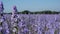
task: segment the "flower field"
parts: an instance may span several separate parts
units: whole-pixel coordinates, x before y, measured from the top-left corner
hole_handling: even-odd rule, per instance
[[[0,3],[0,34],[60,34],[60,14],[17,14],[17,10],[16,6],[13,7],[13,11],[12,14],[4,14],[3,11],[4,10],[3,3]]]
[[[2,17],[1,15],[0,18],[0,33],[3,34],[58,34],[59,33],[60,34],[60,15],[59,14],[57,15],[52,15],[38,14],[27,14],[29,15],[25,14],[15,14],[15,16],[10,14],[6,14]]]

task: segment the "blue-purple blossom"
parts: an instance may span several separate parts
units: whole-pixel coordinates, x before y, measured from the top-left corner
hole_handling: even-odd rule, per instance
[[[9,34],[9,30],[8,25],[6,22],[3,22],[2,26],[3,30],[2,29],[3,33],[8,34]]]
[[[4,3],[0,2],[0,13],[2,13],[4,9],[3,4]]]
[[[2,28],[0,25],[0,33],[2,29]]]
[[[17,13],[17,11],[18,11],[16,6],[13,6],[13,12],[11,13]]]

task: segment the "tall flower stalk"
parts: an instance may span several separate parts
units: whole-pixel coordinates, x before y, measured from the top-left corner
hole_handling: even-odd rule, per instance
[[[17,25],[18,21],[17,16],[18,18],[17,13],[17,9],[15,5],[13,8],[13,10],[11,18],[11,29],[13,34],[17,34],[17,29],[18,31]]]
[[[3,4],[4,3],[0,2],[0,34],[3,32],[1,32],[3,28],[2,25],[4,20],[3,17],[3,11],[4,9]]]
[[[5,21],[5,18],[3,18],[4,22],[3,20],[2,27],[3,27],[2,32],[4,34],[9,34],[9,30],[8,26],[9,28],[7,21]]]

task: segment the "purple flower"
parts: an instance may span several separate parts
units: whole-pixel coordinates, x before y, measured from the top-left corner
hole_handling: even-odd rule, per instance
[[[54,34],[55,29],[51,29],[49,30],[50,34]]]
[[[3,4],[4,3],[0,2],[0,13],[2,13],[4,9]]]
[[[2,25],[4,33],[7,34],[9,33],[9,30],[8,25],[6,21],[4,21]]]
[[[15,13],[17,13],[17,7],[15,6],[13,6],[13,13],[12,11],[13,15]]]
[[[1,32],[2,28],[0,25],[0,30]]]

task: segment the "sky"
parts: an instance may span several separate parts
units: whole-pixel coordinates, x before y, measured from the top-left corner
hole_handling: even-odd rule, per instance
[[[20,11],[28,10],[31,11],[38,11],[49,10],[56,11],[60,11],[60,0],[0,0],[0,3],[2,1],[4,5],[4,10],[5,8],[4,12],[12,12],[13,10],[12,9],[14,5],[15,7],[15,4],[19,12]]]

